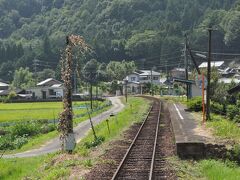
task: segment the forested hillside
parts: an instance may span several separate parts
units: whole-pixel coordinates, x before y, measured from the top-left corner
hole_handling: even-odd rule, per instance
[[[49,67],[55,69],[60,58],[60,50],[64,47],[65,36],[72,33],[82,35],[95,51],[92,56],[101,62],[108,62],[111,60],[120,60],[124,59],[135,60],[140,67],[146,64],[149,66],[156,65],[160,68],[167,64],[175,64],[181,61],[181,57],[183,45],[184,34],[188,32],[193,48],[199,50],[207,50],[207,35],[206,28],[211,24],[216,30],[213,34],[213,50],[220,52],[240,52],[240,0],[133,0],[24,0],[0,0],[0,78],[10,80],[15,69],[21,67],[29,66],[33,70],[34,59],[38,59],[37,71]]]

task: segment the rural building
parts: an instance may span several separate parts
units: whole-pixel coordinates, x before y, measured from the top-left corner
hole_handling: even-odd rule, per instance
[[[49,78],[43,81],[38,83],[37,86],[37,87],[29,89],[28,91],[31,92],[33,98],[38,99],[49,99],[62,98],[64,92],[63,83],[59,81],[52,78]]]
[[[145,84],[149,83],[153,82],[152,83],[156,85],[159,85],[163,82],[161,81],[160,80],[160,73],[155,71],[147,70],[139,70],[135,72],[132,72],[134,73],[128,75],[123,81],[122,84],[124,84],[127,80],[127,85],[128,93],[137,94],[142,94],[142,88],[143,88]],[[123,92],[125,92],[125,84],[123,87]]]

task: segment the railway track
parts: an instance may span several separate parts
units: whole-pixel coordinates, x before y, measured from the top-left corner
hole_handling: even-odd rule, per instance
[[[162,107],[162,103],[158,100],[154,100],[154,101],[146,118],[139,130],[133,141],[127,151],[124,157],[118,167],[111,180],[124,179],[134,179],[139,180],[143,179],[145,180],[150,179],[148,180],[157,179],[165,179],[163,170],[165,163],[164,159],[161,157],[161,153],[157,150],[160,148],[159,135],[159,129]]]

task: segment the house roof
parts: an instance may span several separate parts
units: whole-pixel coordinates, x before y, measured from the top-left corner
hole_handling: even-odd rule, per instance
[[[219,67],[223,65],[224,63],[224,61],[212,61],[211,63],[211,67]],[[199,64],[199,68],[207,68],[208,66],[208,62],[203,62],[200,66]]]
[[[38,83],[37,86],[41,86],[48,85],[48,83],[52,82],[51,81],[55,82],[52,84],[63,84],[61,82],[52,78],[49,78],[45,80]]]
[[[61,84],[55,84],[50,87],[61,87],[63,85]]]
[[[9,84],[1,82],[0,83],[0,87],[8,87],[9,85]]]
[[[179,82],[187,84],[195,84],[196,82],[192,80],[189,80],[177,78],[173,78],[173,82]]]
[[[139,72],[140,76],[147,76],[151,75],[151,70],[140,70]],[[155,71],[152,71],[152,75],[155,76],[160,76],[160,73]]]

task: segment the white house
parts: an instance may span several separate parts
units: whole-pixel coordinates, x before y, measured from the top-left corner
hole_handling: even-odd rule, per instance
[[[123,83],[124,85],[126,81],[127,83],[128,94],[129,93],[138,94],[142,94],[142,88],[146,83],[150,83],[152,82],[154,84],[159,85],[161,84],[160,77],[160,73],[154,71],[148,70],[138,70],[140,71],[132,72],[134,73],[128,75],[123,81]],[[125,93],[125,87],[127,86],[123,86],[123,90]]]
[[[59,81],[52,78],[49,78],[43,81],[38,83],[37,86],[37,87],[29,89],[28,92],[29,90],[32,94],[32,97],[38,99],[45,99],[62,98],[63,96],[64,90],[62,82]]]

